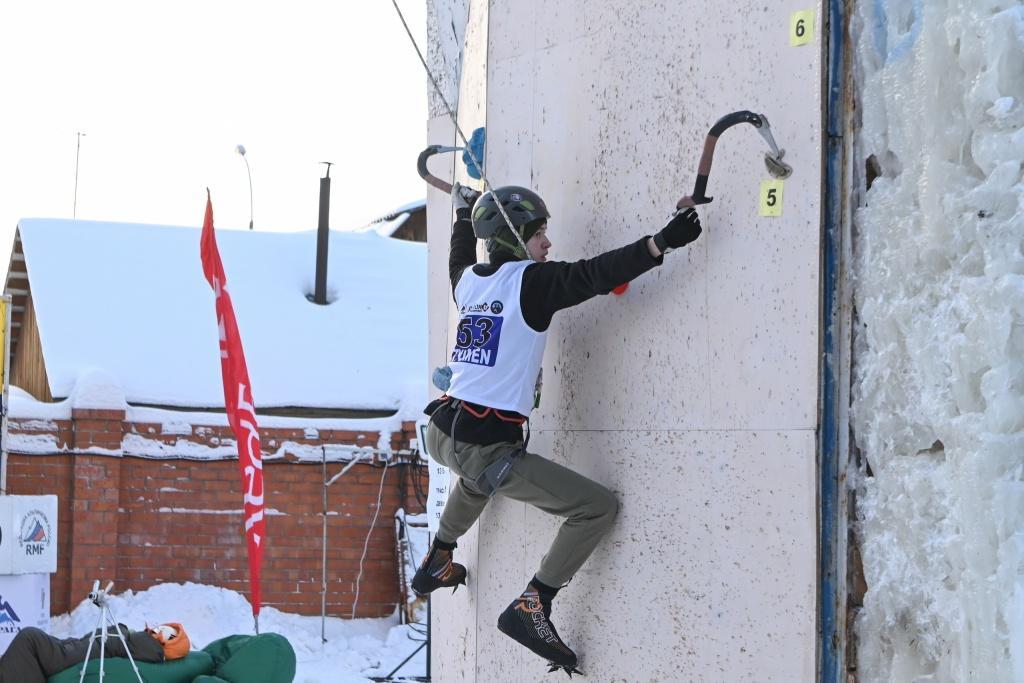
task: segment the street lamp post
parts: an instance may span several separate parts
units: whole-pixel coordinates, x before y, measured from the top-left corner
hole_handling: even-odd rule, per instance
[[[242,144],[237,145],[235,150],[243,159],[245,161],[249,183],[250,199],[250,216],[249,229],[253,230],[253,198],[251,174],[250,168],[247,160],[245,147]]]
[[[77,218],[77,193],[79,169],[80,147],[81,138],[87,135],[83,132],[79,131],[77,134],[76,155],[75,176],[73,206],[73,218]]]

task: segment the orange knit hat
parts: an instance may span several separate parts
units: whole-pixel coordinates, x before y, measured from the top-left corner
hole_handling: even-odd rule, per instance
[[[146,629],[163,647],[165,660],[175,660],[187,656],[191,648],[190,641],[182,625],[178,623],[167,623]]]

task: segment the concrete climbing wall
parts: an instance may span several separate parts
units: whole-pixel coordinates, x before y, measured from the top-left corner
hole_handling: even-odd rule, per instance
[[[555,317],[545,357],[543,398],[532,419],[531,449],[601,482],[617,493],[622,507],[614,529],[555,603],[553,619],[564,639],[581,654],[581,668],[593,681],[808,681],[814,678],[816,642],[816,466],[819,274],[822,155],[821,25],[808,46],[790,46],[791,13],[822,7],[786,0],[768,5],[740,1],[722,15],[693,0],[654,3],[473,0],[467,27],[459,112],[464,131],[487,123],[487,168],[491,183],[532,185],[549,203],[553,260],[576,260],[625,244],[664,226],[678,197],[691,192],[706,130],[722,115],[743,108],[766,114],[796,173],[785,182],[781,217],[759,217],[759,186],[768,177],[761,159],[767,145],[750,125],[729,129],[719,143],[707,191],[715,202],[700,209],[705,234],[692,247],[669,255],[663,266],[633,282],[625,295],[600,297]],[[433,672],[436,681],[536,681],[546,676],[543,662],[499,634],[496,617],[532,576],[560,522],[519,503],[496,499],[460,545],[456,557],[470,568],[470,590],[435,596]],[[431,366],[445,364],[452,321],[446,262],[451,213],[448,200],[432,189],[428,206],[430,226]],[[454,130],[440,111],[431,112],[430,143],[451,144]],[[464,173],[461,162],[447,172]]]

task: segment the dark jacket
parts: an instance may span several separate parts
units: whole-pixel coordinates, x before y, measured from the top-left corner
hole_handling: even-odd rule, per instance
[[[92,660],[98,658],[100,648],[99,631],[90,652],[89,646],[90,634],[79,638],[58,639],[37,628],[27,627],[19,631],[0,660],[0,683],[44,683],[48,677],[83,662],[88,651]],[[164,662],[163,646],[146,631],[130,631],[122,624],[118,624],[135,662]],[[127,657],[127,653],[113,626],[109,626],[104,657]]]
[[[520,303],[525,321],[534,330],[542,332],[548,329],[556,312],[582,303],[595,296],[609,293],[616,287],[632,280],[662,263],[663,259],[652,257],[647,247],[647,235],[635,242],[592,258],[571,262],[539,262],[530,264],[524,271],[520,296]],[[457,212],[450,243],[449,271],[453,296],[456,286],[466,268],[471,267],[477,275],[485,277],[494,273],[503,264],[517,259],[508,251],[500,251],[486,264],[476,262],[476,237],[472,230],[469,209],[461,209]],[[491,411],[482,419],[475,418],[462,410],[455,426],[457,442],[488,444],[506,441],[516,442],[523,438],[521,425],[507,420]],[[431,403],[432,420],[446,435],[451,436],[456,409],[447,403],[439,406]],[[484,407],[477,406],[479,414],[485,412]],[[517,415],[505,413],[505,418]]]

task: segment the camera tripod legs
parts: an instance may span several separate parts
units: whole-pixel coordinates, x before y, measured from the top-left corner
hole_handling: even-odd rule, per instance
[[[121,641],[136,677],[140,683],[144,683],[127,643],[123,633],[111,614],[108,603],[108,593],[112,587],[112,581],[102,592],[98,588],[99,582],[95,581],[89,597],[100,609],[100,613],[96,630],[92,633],[82,667],[79,683],[84,683],[87,668],[93,646],[98,638],[99,642],[99,683],[103,683],[105,675],[104,666],[106,643],[109,634],[107,628],[112,627]]]

